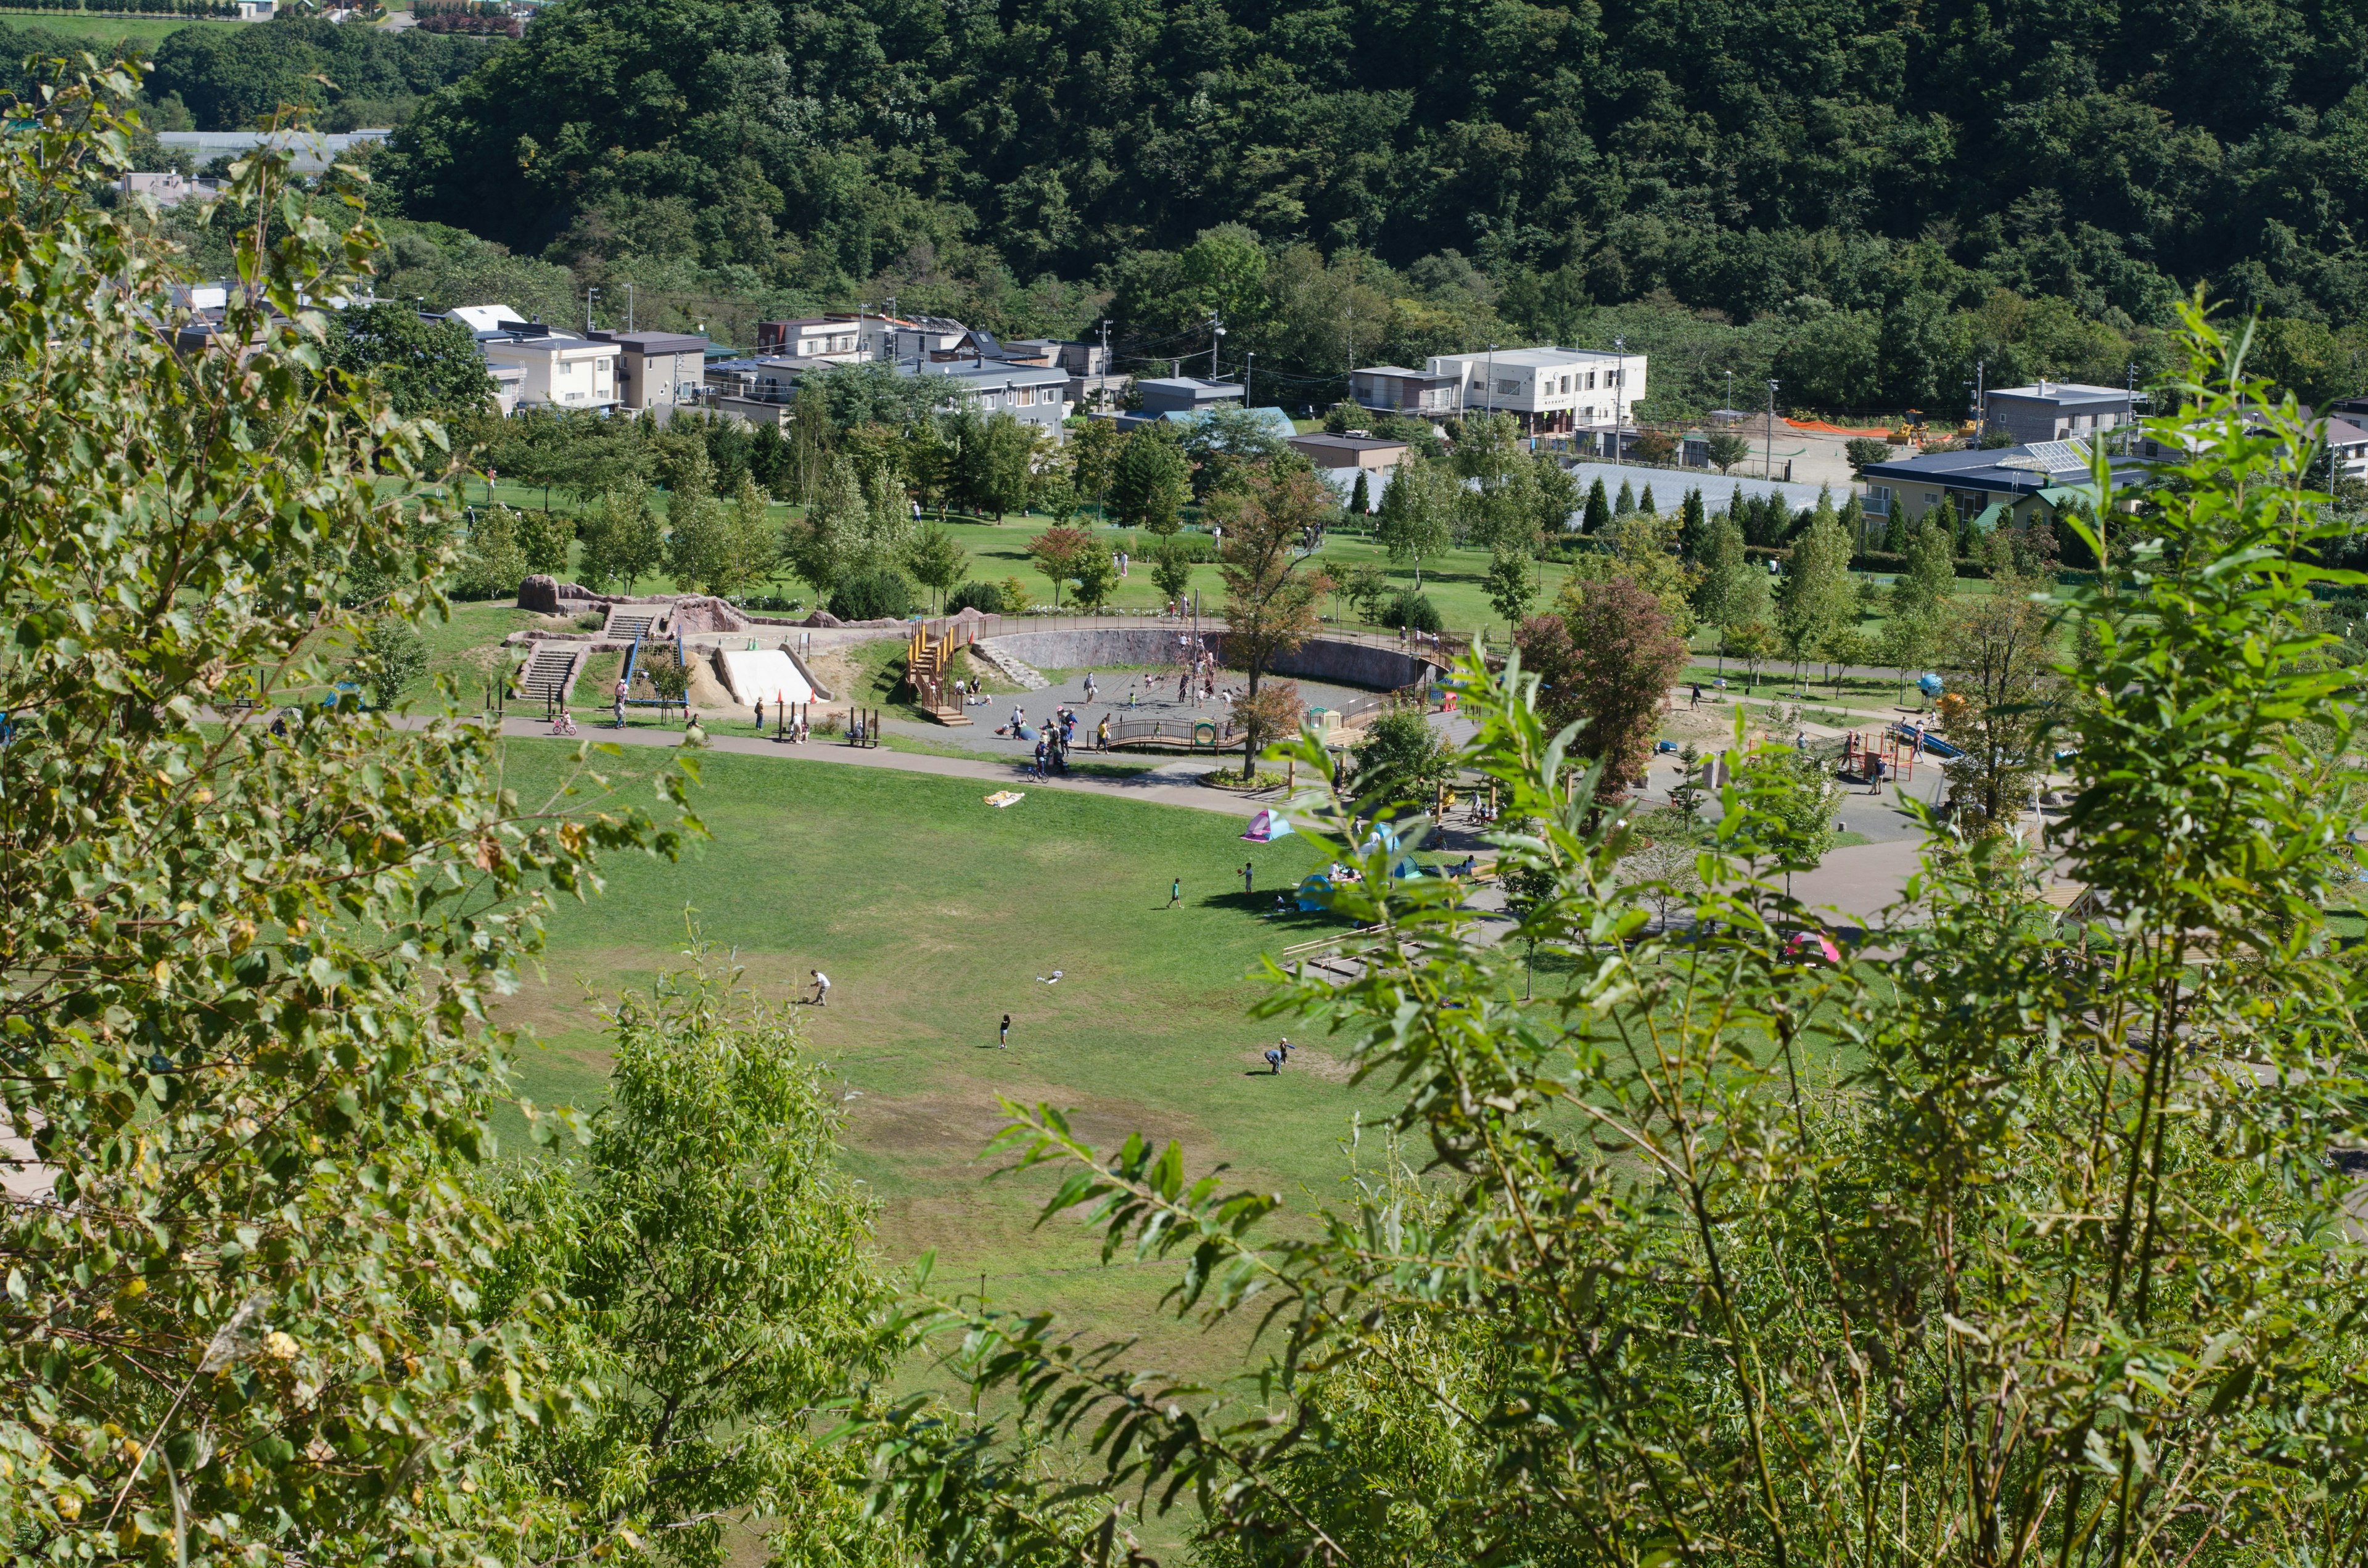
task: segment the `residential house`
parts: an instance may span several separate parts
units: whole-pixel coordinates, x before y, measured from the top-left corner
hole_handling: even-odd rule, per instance
[[[1982,431],[2002,431],[2020,445],[2083,439],[2131,422],[2131,395],[2126,389],[2042,380],[2032,386],[1991,390],[1985,394],[1981,421]]]
[[[1156,415],[1171,413],[1190,414],[1240,402],[1246,392],[1241,384],[1186,376],[1162,378],[1138,378],[1134,383],[1142,415]]]
[[[2355,418],[2346,418],[2330,415],[2322,420],[2319,433],[2329,449],[2335,472],[2342,476],[2361,480],[2368,480],[2368,412],[2363,412]]]
[[[119,188],[125,197],[145,196],[161,207],[174,206],[189,199],[212,200],[220,195],[217,182],[186,176],[175,170],[158,173],[127,172],[120,177]]]
[[[757,323],[757,346],[758,355],[821,359],[839,363],[854,363],[870,357],[865,351],[863,324],[853,317],[821,316],[791,320]]]
[[[898,360],[925,358],[939,353],[951,353],[967,338],[969,328],[950,318],[922,315],[868,315],[858,318],[860,347],[865,359]]]
[[[1360,473],[1367,481],[1369,505],[1376,506],[1392,472],[1408,458],[1408,444],[1356,433],[1336,435],[1324,432],[1289,437],[1287,444],[1308,459],[1315,470],[1348,495],[1353,494],[1355,483]]]
[[[1113,423],[1123,433],[1149,425],[1165,423],[1183,429],[1197,425],[1217,410],[1228,410],[1245,415],[1274,440],[1288,443],[1296,434],[1296,426],[1285,409],[1270,405],[1235,410],[1229,403],[1218,403],[1200,410],[1171,410],[1157,414],[1129,412],[1114,415]]]
[[[1440,373],[1387,365],[1352,369],[1349,381],[1351,401],[1369,411],[1394,413],[1441,420],[1458,413],[1458,390],[1462,378],[1451,373]]]
[[[1634,405],[1647,395],[1647,358],[1644,355],[1547,347],[1429,357],[1426,364],[1432,374],[1454,377],[1459,411],[1481,409],[1512,414],[1528,434],[1598,433],[1598,441],[1606,443],[1629,422]]]
[[[2052,518],[2074,486],[2085,484],[2090,477],[2090,449],[2086,441],[2043,442],[2001,449],[1931,452],[1867,464],[1861,472],[1861,507],[1873,528],[1884,526],[1894,515],[1911,524],[1947,499],[1962,519],[1971,519],[1982,532],[2038,517]],[[2152,481],[2152,466],[2143,457],[2117,456],[2110,460],[2116,483],[2138,489]]]
[[[1059,369],[992,361],[973,363],[910,360],[898,362],[898,373],[941,378],[968,396],[983,415],[1006,414],[1058,441],[1064,438],[1064,424],[1071,410],[1068,395],[1070,377]]]
[[[495,305],[456,307],[450,314],[469,325],[499,390],[504,383],[503,369],[517,369],[515,406],[547,406],[572,409],[611,409],[618,404],[617,369],[620,352],[617,345],[556,330],[544,324],[521,322],[508,307]]]
[[[706,380],[706,353],[711,344],[704,336],[679,334],[596,331],[589,335],[593,341],[613,343],[618,347],[617,387],[619,406],[628,412],[652,411],[663,424],[677,407],[693,404],[701,397]]]

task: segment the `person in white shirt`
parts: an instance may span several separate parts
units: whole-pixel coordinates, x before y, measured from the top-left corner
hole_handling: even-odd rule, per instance
[[[831,983],[827,976],[818,970],[810,971],[814,989],[814,994],[811,1001],[813,1005],[818,1006],[826,1005],[826,1000]]]

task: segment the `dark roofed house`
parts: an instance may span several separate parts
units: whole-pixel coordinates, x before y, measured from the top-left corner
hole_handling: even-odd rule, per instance
[[[1353,369],[1350,374],[1350,399],[1368,410],[1407,414],[1424,417],[1441,418],[1456,414],[1459,376],[1391,366]]]
[[[629,412],[659,409],[661,420],[677,404],[690,404],[701,397],[709,340],[702,336],[672,333],[594,331],[590,338],[615,344],[620,352],[617,378],[620,408]]]
[[[2042,380],[2033,385],[1989,391],[1984,400],[1984,429],[2002,431],[2019,444],[2078,440],[2129,423],[2132,399],[2126,389]]]
[[[1138,378],[1134,383],[1143,414],[1194,413],[1230,403],[1238,403],[1244,396],[1245,389],[1240,383],[1212,381],[1188,376],[1163,378]]]
[[[1911,524],[1948,499],[1961,518],[1970,519],[1983,531],[2040,517],[2052,518],[2071,488],[2088,483],[2091,473],[2089,444],[2078,440],[2041,442],[2011,448],[1934,452],[1869,464],[1861,472],[1861,506],[1873,527],[1896,516]],[[2135,457],[2118,456],[2110,460],[2116,483],[2137,489],[2151,482],[2152,465]]]

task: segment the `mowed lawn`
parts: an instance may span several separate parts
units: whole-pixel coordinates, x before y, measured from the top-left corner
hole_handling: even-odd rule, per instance
[[[1263,920],[1276,892],[1328,858],[1322,845],[1295,835],[1264,846],[1241,842],[1242,818],[1183,808],[1036,790],[1008,811],[983,804],[989,785],[815,761],[703,754],[695,800],[713,836],[677,865],[635,857],[610,859],[605,895],[559,910],[544,969],[507,1011],[545,1043],[525,1054],[526,1089],[540,1099],[598,1103],[607,1066],[595,1006],[683,961],[687,919],[767,997],[791,998],[817,967],[835,982],[828,1006],[795,1008],[812,1048],[842,1082],[848,1119],[845,1165],[877,1193],[882,1254],[900,1266],[935,1250],[941,1287],[987,1290],[1001,1302],[1055,1308],[1108,1333],[1153,1333],[1161,1365],[1221,1375],[1239,1363],[1240,1336],[1159,1324],[1153,1307],[1174,1268],[1099,1267],[1093,1237],[1069,1220],[1030,1231],[1049,1177],[987,1183],[981,1150],[1001,1123],[997,1096],[1076,1110],[1080,1131],[1112,1148],[1130,1130],[1183,1141],[1192,1170],[1229,1162],[1233,1179],[1283,1193],[1292,1210],[1341,1195],[1347,1142],[1360,1114],[1368,1131],[1395,1103],[1381,1088],[1356,1090],[1321,1039],[1246,1017],[1262,986],[1247,977],[1259,954],[1329,929],[1317,915]],[[562,743],[509,742],[511,778],[529,803],[557,778],[570,750]],[[648,772],[666,754],[635,754],[607,771],[629,795],[649,801]],[[1267,1075],[1259,1052],[1285,1031],[1303,1048],[1280,1077]],[[1254,861],[1258,892],[1246,899],[1238,870]],[[996,1024],[1010,1013],[1011,1048],[996,1049]],[[1182,879],[1181,906],[1167,908],[1171,878]]]

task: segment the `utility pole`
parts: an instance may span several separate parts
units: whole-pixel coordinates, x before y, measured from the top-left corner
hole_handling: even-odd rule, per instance
[[[1624,336],[1614,335],[1615,351],[1620,357],[1612,372],[1613,381],[1615,416],[1612,447],[1612,460],[1615,467],[1622,463],[1622,430],[1624,420],[1623,403],[1624,396]]]
[[[1243,403],[1246,410],[1251,405],[1251,387],[1254,369],[1255,351],[1248,351],[1246,355]]]
[[[597,287],[587,287],[586,292],[586,329],[587,336],[593,329],[593,312],[594,304],[599,291]]]
[[[1768,396],[1766,431],[1764,442],[1763,476],[1772,480],[1772,433],[1774,399],[1780,383],[1771,378],[1767,383]]]
[[[628,333],[634,331],[634,284],[629,281],[626,285],[628,295]]]
[[[1219,374],[1219,350],[1225,328],[1219,314],[1212,310],[1208,320],[1212,332],[1212,358],[1210,378],[1212,381],[1217,381]]]
[[[1493,357],[1497,346],[1493,343],[1486,345],[1487,354],[1485,392],[1487,398],[1487,409],[1493,415],[1494,411],[1495,383],[1493,374]]]
[[[1985,361],[1976,360],[1976,379],[1974,383],[1974,403],[1971,412],[1975,427],[1975,437],[1977,446],[1986,433]]]
[[[1099,324],[1101,354],[1099,367],[1095,403],[1098,407],[1107,401],[1107,383],[1110,369],[1109,341],[1110,321],[1105,317]]]

